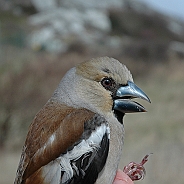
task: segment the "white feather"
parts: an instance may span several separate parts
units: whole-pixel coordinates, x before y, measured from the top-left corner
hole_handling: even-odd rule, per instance
[[[87,140],[83,140],[71,150],[67,152],[68,153],[62,155],[54,161],[51,162],[44,167],[43,168],[43,176],[45,177],[44,181],[46,182],[50,182],[52,184],[60,184],[60,179],[62,183],[64,183],[69,180],[73,177],[73,168],[79,175],[79,171],[78,169],[75,165],[71,165],[71,160],[75,161],[85,154],[96,151],[99,147],[103,137],[105,133],[107,133],[109,139],[110,129],[104,124],[100,125],[102,126],[97,127],[95,131],[92,132],[90,136]],[[49,139],[47,143],[48,145],[48,143],[52,144],[52,143],[55,139],[55,135],[53,134]],[[61,180],[61,174],[62,170],[64,173]]]
[[[43,167],[42,174],[45,183],[54,184],[58,184],[60,183],[61,173],[61,168],[59,164],[59,162],[55,161],[51,161],[50,163]]]
[[[73,170],[70,163],[70,159],[66,158],[67,157],[63,157],[60,159],[60,163],[61,171],[64,171],[64,173],[62,177],[62,183],[64,183],[68,180],[72,178],[73,174]]]
[[[72,178],[73,176],[73,171],[72,167],[70,163],[71,160],[78,160],[81,156],[90,152],[96,151],[99,147],[101,141],[105,133],[108,133],[109,135],[109,130],[105,124],[103,124],[97,128],[90,136],[87,140],[83,140],[70,151],[60,157],[60,163],[62,168],[60,169],[63,171],[65,171],[65,173],[62,178],[62,182],[64,182]],[[75,167],[76,172],[78,173],[78,169]]]
[[[107,126],[104,124],[100,125],[102,126],[97,127],[97,129],[93,132],[89,138],[88,140],[87,138],[87,143],[90,144],[94,144],[99,145],[103,137],[107,131]]]
[[[54,142],[55,138],[55,134],[52,134],[49,139],[48,142],[48,143],[52,144]]]

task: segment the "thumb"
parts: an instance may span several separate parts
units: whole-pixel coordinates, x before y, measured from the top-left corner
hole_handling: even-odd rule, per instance
[[[113,184],[133,184],[133,182],[129,177],[129,176],[125,174],[122,170],[118,170],[115,177]]]

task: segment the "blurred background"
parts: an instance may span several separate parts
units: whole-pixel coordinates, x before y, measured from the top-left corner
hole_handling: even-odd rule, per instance
[[[99,56],[106,56],[113,57],[126,64],[133,74],[135,83],[144,90],[151,100],[151,104],[141,102],[149,112],[145,113],[126,115],[124,122],[125,130],[125,140],[123,154],[120,165],[121,169],[131,161],[139,162],[146,154],[153,153],[145,165],[147,173],[145,179],[135,183],[150,184],[180,184],[184,183],[183,171],[184,159],[184,79],[184,0],[178,0],[173,1],[161,0],[82,0],[0,0],[0,184],[8,184],[13,182],[20,157],[21,149],[24,143],[28,128],[38,110],[43,106],[50,97],[67,70],[80,62]]]

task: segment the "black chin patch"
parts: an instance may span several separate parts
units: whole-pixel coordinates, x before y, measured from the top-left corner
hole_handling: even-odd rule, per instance
[[[123,118],[125,114],[119,111],[115,110],[114,111],[115,116],[120,123],[123,124]]]

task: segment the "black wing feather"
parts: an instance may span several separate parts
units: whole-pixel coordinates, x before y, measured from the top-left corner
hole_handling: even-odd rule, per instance
[[[108,154],[109,148],[109,141],[108,136],[109,135],[105,134],[101,143],[100,149],[97,151],[96,156],[95,156],[93,161],[91,163],[89,167],[86,171],[85,177],[83,179],[81,183],[79,182],[81,184],[86,184],[86,183],[90,184],[94,184],[98,177],[99,172],[100,173],[104,166],[105,165]]]
[[[75,160],[71,161],[71,165],[73,166],[73,170],[74,174],[72,178],[68,181],[64,183],[67,184],[94,184],[98,178],[98,174],[101,172],[105,165],[108,154],[109,148],[109,133],[107,130],[106,132],[103,136],[101,141],[97,148],[92,152],[89,152],[83,155],[77,160]],[[102,117],[96,114],[91,120],[85,123],[83,136],[82,134],[81,139],[68,149],[70,151],[78,144],[84,139],[86,140],[90,137],[91,133],[95,131],[97,127],[102,126],[100,125],[105,124],[108,130],[108,125],[106,120]],[[77,166],[77,172],[76,169],[75,169]]]

